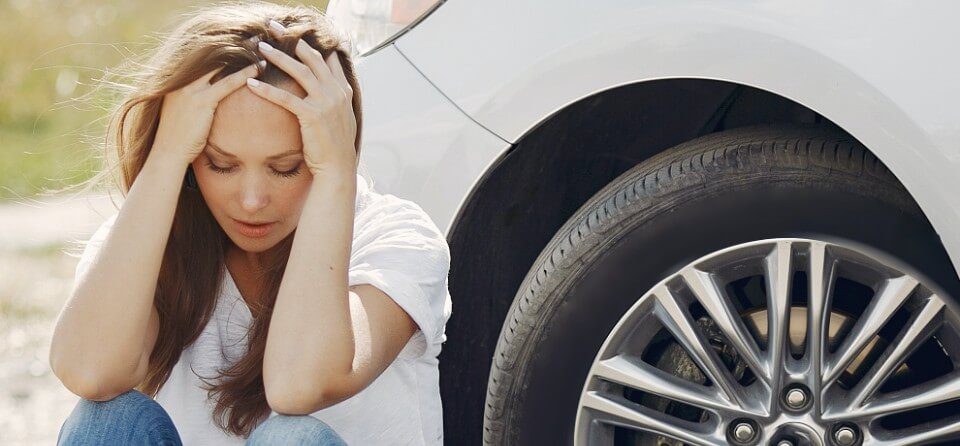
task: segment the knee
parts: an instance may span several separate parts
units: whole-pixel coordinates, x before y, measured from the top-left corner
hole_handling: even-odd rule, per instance
[[[95,401],[81,398],[70,417],[76,416],[83,418],[99,418],[108,417],[112,419],[122,418],[132,414],[137,414],[146,415],[151,414],[158,409],[162,410],[157,402],[152,399],[138,390],[132,389],[117,396],[111,400],[103,401]]]
[[[58,438],[58,444],[105,444],[128,439],[152,437],[162,443],[165,438],[170,440],[167,444],[178,444],[178,440],[172,440],[177,435],[172,421],[162,407],[155,401],[141,392],[134,389],[123,393],[108,401],[97,401],[81,399],[62,425]]]
[[[81,402],[100,409],[111,408],[121,408],[125,409],[134,408],[139,408],[140,405],[148,405],[156,402],[143,393],[135,389],[131,389],[109,400],[101,401],[90,400],[81,398]]]
[[[254,429],[246,442],[246,446],[255,446],[279,444],[296,444],[332,446],[347,445],[334,430],[322,421],[309,415],[290,415],[276,414],[267,419]]]

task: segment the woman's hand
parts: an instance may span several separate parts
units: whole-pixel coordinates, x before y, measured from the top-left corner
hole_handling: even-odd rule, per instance
[[[320,52],[310,46],[303,39],[299,39],[295,51],[300,61],[272,47],[265,42],[260,42],[259,47],[265,59],[283,69],[306,91],[307,96],[302,99],[287,91],[253,79],[246,81],[252,91],[259,96],[285,108],[298,118],[301,129],[305,164],[315,176],[318,172],[355,173],[357,162],[355,144],[357,125],[352,106],[353,91],[347,80],[335,51],[324,60]],[[286,31],[279,23],[271,21],[271,33],[278,38]]]
[[[215,69],[187,85],[164,96],[159,125],[151,154],[169,157],[186,168],[203,150],[206,145],[216,108],[222,99],[244,85],[247,79],[257,75],[262,67],[255,63],[225,77],[212,84],[209,81],[224,68]]]

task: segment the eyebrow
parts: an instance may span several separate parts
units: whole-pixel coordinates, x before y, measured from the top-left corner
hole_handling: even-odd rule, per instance
[[[301,153],[301,151],[293,149],[285,152],[267,157],[268,160],[274,160]],[[222,155],[233,159],[237,159],[236,155],[225,151],[208,140],[206,144]]]

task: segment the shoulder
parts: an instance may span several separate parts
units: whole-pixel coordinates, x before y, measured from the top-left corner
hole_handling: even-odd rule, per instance
[[[84,240],[78,240],[74,243],[79,254],[73,254],[71,255],[78,258],[78,262],[76,266],[74,279],[76,284],[88,270],[96,257],[117,217],[119,213],[115,213],[100,224],[88,239]]]
[[[115,213],[104,220],[99,225],[91,234],[88,239],[79,241],[80,244],[84,246],[84,250],[87,251],[97,248],[101,244],[102,244],[116,220],[119,214]]]
[[[426,237],[441,240],[445,240],[442,233],[428,213],[418,204],[413,201],[398,197],[392,194],[382,194],[371,189],[365,192],[364,198],[356,216],[357,225],[365,231],[387,232],[401,229],[412,230]]]
[[[445,266],[449,264],[450,258],[449,248],[444,235],[426,211],[418,204],[410,200],[398,197],[392,194],[383,194],[370,190],[365,195],[363,205],[356,215],[354,234],[354,249],[359,253],[374,250],[382,252],[389,250],[395,255],[411,254],[424,255],[435,260],[438,266]]]
[[[109,232],[109,230],[114,224],[120,212],[116,212],[104,220],[98,227],[94,234],[95,235],[104,233]]]

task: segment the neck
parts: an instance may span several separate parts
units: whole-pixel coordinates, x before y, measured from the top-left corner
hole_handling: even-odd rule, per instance
[[[245,251],[231,243],[226,254],[226,257],[245,270],[255,272],[260,270],[262,266],[263,256],[264,253],[250,252]]]

